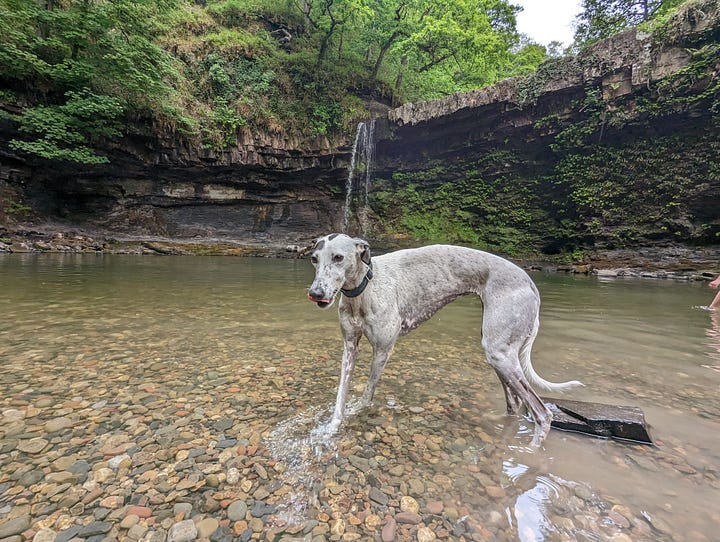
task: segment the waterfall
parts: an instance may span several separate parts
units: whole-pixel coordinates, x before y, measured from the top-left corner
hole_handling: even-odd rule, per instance
[[[366,209],[368,206],[368,195],[372,172],[372,163],[374,151],[374,140],[375,118],[368,122],[370,123],[359,122],[357,126],[348,172],[345,191],[345,200],[343,218],[343,232],[347,233],[349,228],[354,191],[358,191],[361,187],[357,186],[358,182],[356,173],[361,173],[364,181],[362,188],[363,192],[363,204]]]

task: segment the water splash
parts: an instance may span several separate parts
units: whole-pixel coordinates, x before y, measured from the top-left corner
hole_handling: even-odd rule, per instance
[[[351,209],[353,201],[353,193],[361,188],[355,185],[359,184],[357,173],[362,173],[363,185],[362,183],[363,201],[364,208],[368,208],[368,198],[370,183],[372,175],[372,164],[374,156],[374,141],[375,119],[371,119],[369,123],[359,122],[357,126],[354,142],[352,150],[345,190],[345,200],[343,216],[343,232],[348,233],[351,215]]]
[[[329,465],[334,464],[342,434],[329,429],[333,405],[323,407],[313,407],[278,424],[266,440],[267,447],[272,457],[282,464],[284,468],[281,477],[282,481],[292,488],[280,505],[274,521],[280,524],[298,525],[307,520],[307,508],[318,505],[318,495],[324,484],[333,475],[329,470]],[[360,400],[354,398],[347,403],[346,418],[360,410]]]
[[[328,408],[315,407],[290,418],[278,424],[267,439],[267,445],[272,457],[282,463],[285,469],[282,475],[283,481],[293,489],[286,496],[286,502],[280,505],[276,520],[289,524],[298,524],[304,522],[307,508],[315,505],[322,482],[323,473],[320,467],[328,462],[337,451],[337,439],[324,430],[320,420],[327,418],[330,412]]]

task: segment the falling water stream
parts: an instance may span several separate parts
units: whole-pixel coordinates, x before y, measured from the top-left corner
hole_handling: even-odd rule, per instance
[[[372,172],[372,163],[374,156],[374,140],[375,118],[367,122],[359,122],[357,126],[348,172],[345,191],[345,200],[343,216],[343,232],[348,232],[352,213],[353,197],[357,192],[361,192],[362,202],[363,207],[368,207],[368,196]],[[362,185],[359,184],[362,179]]]

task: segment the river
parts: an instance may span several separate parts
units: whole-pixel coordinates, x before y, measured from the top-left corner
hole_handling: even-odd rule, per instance
[[[645,412],[656,446],[600,439],[553,429],[541,450],[528,448],[533,428],[528,420],[505,416],[502,389],[483,358],[479,337],[482,306],[476,298],[459,299],[399,342],[379,386],[373,407],[351,414],[338,436],[331,438],[316,432],[329,415],[337,385],[341,347],[336,308],[323,311],[304,299],[313,274],[307,261],[251,258],[0,254],[0,526],[22,522],[22,536],[60,532],[95,541],[110,535],[120,539],[139,527],[145,540],[163,539],[187,519],[214,528],[212,539],[371,540],[394,535],[397,540],[642,541],[712,541],[720,530],[720,316],[704,309],[714,295],[704,284],[646,279],[614,279],[533,272],[542,298],[541,327],[532,358],[538,374],[550,381],[581,380],[586,386],[565,394],[568,399],[639,407]],[[357,396],[366,375],[369,349],[365,344],[356,373]],[[81,530],[93,522],[104,524],[101,534]],[[132,506],[149,511],[127,521]]]

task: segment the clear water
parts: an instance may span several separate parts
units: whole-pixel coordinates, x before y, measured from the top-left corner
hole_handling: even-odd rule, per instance
[[[448,306],[425,325],[400,340],[378,388],[375,405],[368,410],[351,412],[342,433],[333,439],[316,432],[328,418],[335,396],[341,348],[335,308],[323,312],[304,298],[313,273],[306,261],[235,258],[0,254],[0,411],[10,408],[18,394],[52,396],[60,399],[129,400],[138,389],[149,389],[209,410],[225,396],[222,388],[242,387],[242,408],[223,407],[230,416],[254,416],[264,444],[284,467],[280,481],[295,488],[284,497],[285,520],[294,520],[316,507],[324,486],[353,482],[338,478],[339,466],[356,454],[369,459],[374,475],[411,493],[420,483],[424,493],[415,495],[421,506],[432,499],[458,511],[458,522],[490,530],[498,540],[626,540],[717,540],[720,524],[720,316],[702,308],[714,295],[704,284],[644,279],[604,279],[533,273],[542,297],[541,330],[533,353],[537,373],[549,380],[580,379],[587,387],[567,393],[566,398],[642,407],[658,445],[653,447],[604,440],[553,430],[539,452],[528,449],[532,431],[530,421],[504,416],[504,399],[496,377],[483,361],[479,337],[481,304],[467,297]],[[362,386],[368,358],[366,345],[354,382]],[[7,474],[8,458],[0,456],[0,482]]]

